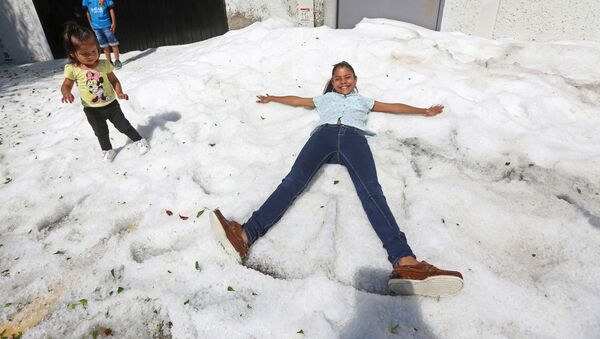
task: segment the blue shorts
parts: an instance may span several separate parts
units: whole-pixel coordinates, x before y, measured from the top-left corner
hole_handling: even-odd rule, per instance
[[[119,43],[114,34],[109,27],[105,28],[99,29],[94,29],[95,34],[97,38],[99,44],[101,48],[104,48],[110,45],[111,46],[115,46],[119,45]]]

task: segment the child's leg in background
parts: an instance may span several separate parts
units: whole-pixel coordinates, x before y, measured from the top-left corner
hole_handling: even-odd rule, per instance
[[[109,46],[107,46],[103,48],[104,53],[106,60],[112,63],[111,56],[111,54]]]
[[[101,49],[103,49],[106,58],[110,63],[111,59],[110,50],[109,46],[109,42],[107,38],[104,33],[105,29],[94,29],[94,32],[96,36],[98,42]]]
[[[111,47],[114,54],[114,58],[115,62],[119,60],[119,42],[114,34],[110,29],[111,28],[107,28],[102,30],[103,35],[104,35],[109,46]]]
[[[84,111],[86,115],[87,119],[99,141],[102,150],[105,151],[112,149],[109,137],[109,132],[108,127],[106,121],[107,117],[100,110],[88,107],[84,107]]]
[[[115,61],[119,60],[120,53],[119,50],[119,46],[117,45],[112,45],[112,50],[114,55]]]
[[[110,104],[111,108],[108,112],[108,118],[115,127],[122,133],[126,135],[135,143],[143,138],[139,134],[135,129],[125,117],[123,113],[117,100]]]

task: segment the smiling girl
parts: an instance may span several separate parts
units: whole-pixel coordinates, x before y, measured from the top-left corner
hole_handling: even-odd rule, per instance
[[[218,209],[211,213],[211,223],[219,241],[228,253],[232,254],[240,263],[246,257],[249,247],[278,221],[293,202],[303,191],[322,165],[328,163],[345,165],[349,173],[363,207],[372,226],[386,250],[393,269],[388,285],[393,293],[406,295],[411,294],[431,296],[444,296],[456,293],[463,287],[462,275],[458,272],[442,270],[424,261],[418,261],[409,246],[405,235],[400,229],[387,203],[378,180],[374,160],[365,136],[374,134],[366,129],[367,116],[370,111],[375,111],[396,114],[416,114],[426,116],[434,116],[443,112],[443,106],[437,105],[426,108],[419,108],[399,103],[383,103],[361,96],[356,87],[357,77],[351,65],[346,62],[341,62],[333,66],[331,78],[328,82],[323,95],[313,98],[306,98],[295,96],[281,96],[259,95],[257,102],[263,104],[274,102],[292,106],[302,106],[317,109],[320,117],[318,124],[298,156],[290,172],[272,194],[244,225],[226,219]]]
[[[63,35],[65,48],[68,58],[68,62],[64,69],[64,79],[61,89],[63,103],[72,103],[74,99],[71,88],[76,84],[80,94],[81,100],[87,119],[99,141],[102,151],[102,158],[106,161],[112,161],[116,155],[116,151],[112,147],[109,137],[109,132],[106,120],[110,120],[113,125],[122,133],[128,136],[137,146],[140,154],[144,154],[150,149],[147,140],[143,139],[125,117],[116,98],[128,100],[128,95],[124,93],[120,82],[114,73],[112,64],[106,60],[99,60],[99,47],[94,33],[88,29],[73,23],[68,23]]]

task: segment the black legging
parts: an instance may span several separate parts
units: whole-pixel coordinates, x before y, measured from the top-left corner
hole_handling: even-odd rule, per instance
[[[99,141],[102,150],[108,150],[112,149],[109,137],[109,132],[106,120],[110,120],[117,130],[126,135],[134,142],[138,141],[142,138],[125,117],[117,100],[115,100],[108,105],[101,107],[84,107],[84,111],[86,115],[87,119]]]

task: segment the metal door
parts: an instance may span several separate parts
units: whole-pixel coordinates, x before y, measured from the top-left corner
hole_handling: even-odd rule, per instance
[[[224,0],[154,0],[148,1],[114,0],[115,6],[117,26],[116,35],[120,43],[121,53],[133,50],[143,50],[154,47],[189,43],[199,41],[223,34],[228,30],[225,4]],[[33,0],[37,12],[52,52],[55,58],[64,58],[65,54],[62,44],[62,31],[66,21],[74,21],[89,27],[86,15],[82,8],[82,0]]]
[[[444,0],[342,0],[338,0],[338,4],[337,27],[344,29],[352,28],[364,18],[384,18],[404,21],[434,30],[439,30],[440,26]]]

